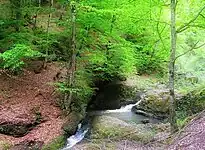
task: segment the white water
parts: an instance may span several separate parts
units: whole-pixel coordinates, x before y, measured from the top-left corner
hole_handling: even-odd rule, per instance
[[[85,127],[84,128],[82,124],[79,124],[78,127],[77,131],[74,135],[70,136],[67,140],[67,144],[66,144],[65,148],[61,149],[64,150],[68,150],[74,146],[81,141],[82,141],[89,129],[89,126]],[[117,113],[122,113],[131,112],[132,107],[138,105],[139,105],[139,103],[143,100],[138,101],[136,104],[131,104],[124,106],[123,106],[119,109],[113,110],[99,111],[102,116],[102,114]],[[92,112],[95,114],[97,114],[97,111],[94,111],[96,112]]]
[[[75,135],[70,136],[67,140],[67,144],[66,144],[65,148],[61,149],[64,150],[68,150],[81,141],[82,141],[89,129],[88,127],[84,129],[83,128],[81,123],[80,125],[79,123],[78,128],[75,134]]]
[[[130,104],[125,106],[123,106],[119,109],[111,110],[107,110],[103,112],[104,114],[108,113],[112,113],[123,112],[130,112],[132,108],[133,107],[140,104],[142,100],[138,101],[138,102],[134,104]]]

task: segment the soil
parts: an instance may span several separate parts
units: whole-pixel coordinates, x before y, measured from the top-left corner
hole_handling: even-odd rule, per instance
[[[182,130],[181,130],[167,149],[170,150],[205,150],[205,141],[204,143],[205,135],[205,111],[204,111],[201,113],[196,117]]]
[[[2,70],[0,70],[0,124],[11,124],[15,125],[24,124],[29,124],[37,120],[41,123],[36,126],[25,135],[21,137],[17,137],[1,134],[0,135],[0,143],[4,142],[9,143],[13,145],[21,143],[27,141],[38,141],[42,142],[46,144],[50,142],[57,137],[63,133],[62,126],[66,119],[62,115],[62,110],[56,105],[56,101],[58,96],[54,93],[55,89],[52,84],[58,73],[59,75],[60,68],[58,64],[54,63],[48,63],[46,69],[43,69],[41,66],[39,69],[39,64],[42,64],[42,62],[37,62],[33,61],[35,62],[31,62],[28,68],[23,70],[21,74],[17,76],[13,76],[6,73]],[[37,67],[38,71],[35,71]]]

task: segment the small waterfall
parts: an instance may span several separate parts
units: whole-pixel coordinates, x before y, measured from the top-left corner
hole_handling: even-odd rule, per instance
[[[89,129],[89,128],[88,124],[83,126],[84,125],[80,124],[79,123],[78,128],[75,134],[71,136],[67,139],[67,143],[65,147],[66,148],[61,149],[64,150],[68,150],[81,141],[82,141]]]
[[[89,129],[89,123],[82,123],[78,125],[78,128],[75,134],[71,136],[67,139],[67,143],[65,147],[65,148],[61,149],[64,150],[68,150],[74,146],[81,141],[82,141]],[[92,116],[91,114],[101,114],[101,115],[105,114],[114,113],[118,113],[119,111],[119,113],[123,112],[121,113],[127,112],[131,112],[132,107],[138,105],[139,105],[139,103],[143,100],[138,101],[138,102],[134,104],[130,104],[125,106],[123,106],[119,109],[113,110],[100,111],[96,111],[90,112],[90,115]]]
[[[119,109],[111,110],[107,110],[103,112],[104,114],[109,113],[123,112],[130,112],[132,108],[133,107],[140,104],[142,100],[138,101],[138,102],[134,104],[130,104],[125,106],[123,106]]]

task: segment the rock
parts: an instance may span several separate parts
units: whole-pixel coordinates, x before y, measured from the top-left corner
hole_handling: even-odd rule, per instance
[[[134,107],[135,112],[138,113],[142,114],[142,112],[146,112],[146,115],[150,116],[150,114],[154,114],[152,116],[157,118],[161,118],[163,119],[168,117],[169,105],[169,90],[167,89],[151,89],[153,90],[148,90],[145,94],[144,98],[140,104]]]
[[[93,121],[91,133],[91,138],[96,139],[105,139],[109,138],[115,140],[119,140],[126,139],[135,140],[143,142],[148,142],[152,139],[154,134],[152,130],[148,129],[147,130],[143,124],[137,124],[139,125],[133,124],[129,124],[119,119],[113,117],[107,116],[97,116]]]
[[[84,117],[80,114],[76,112],[71,112],[73,113],[69,114],[68,118],[70,119],[65,122],[67,123],[64,123],[63,128],[63,129],[65,132],[67,136],[71,136],[72,135],[76,132],[78,125],[83,118]]]
[[[135,105],[132,109],[132,111],[136,113],[137,114],[145,116],[150,118],[154,118],[154,115],[150,113],[140,110],[136,109]]]
[[[150,120],[148,119],[143,119],[141,122],[144,124],[146,124],[150,122]]]
[[[38,60],[29,62],[28,61],[27,68],[32,71],[36,74],[37,74],[41,73],[43,69],[44,63],[43,61],[36,61]]]

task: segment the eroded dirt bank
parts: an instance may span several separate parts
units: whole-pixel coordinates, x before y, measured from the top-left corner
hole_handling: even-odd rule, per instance
[[[62,112],[60,108],[56,104],[57,97],[54,93],[54,88],[51,83],[53,82],[56,76],[59,71],[58,65],[53,63],[48,64],[46,69],[41,69],[41,62],[35,62],[30,65],[28,69],[25,69],[21,75],[17,76],[8,76],[8,74],[0,73],[0,125],[17,125],[27,127],[22,129],[22,133],[15,135],[18,130],[14,131],[9,131],[1,129],[1,133],[7,133],[5,134],[0,134],[0,139],[1,143],[5,142],[7,143],[11,143],[12,145],[27,141],[38,141],[42,142],[46,144],[52,141],[56,137],[62,134],[62,126],[66,119],[61,116]],[[1,146],[0,144],[0,149],[2,149]]]

